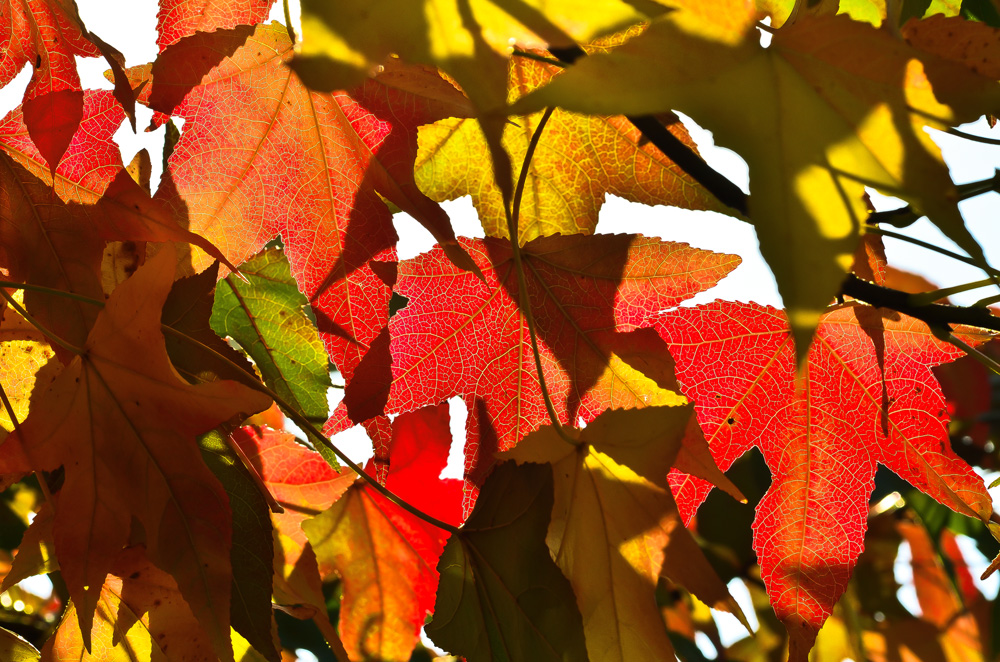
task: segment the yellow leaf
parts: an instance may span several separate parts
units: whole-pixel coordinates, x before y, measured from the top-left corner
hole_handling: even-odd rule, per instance
[[[512,112],[521,113],[552,105],[595,114],[647,114],[679,109],[713,132],[717,143],[735,149],[749,163],[751,192],[749,207],[763,254],[774,273],[793,328],[800,360],[805,354],[819,315],[836,293],[848,269],[867,210],[862,197],[865,185],[905,199],[920,213],[929,215],[943,232],[985,265],[982,251],[966,229],[957,207],[957,194],[938,152],[923,127],[942,127],[971,120],[1000,106],[1000,87],[961,66],[924,55],[882,31],[844,16],[804,16],[776,32],[770,48],[761,48],[753,21],[756,12],[738,0],[728,0],[697,11],[679,10],[654,23],[647,31],[612,52],[585,57],[546,87],[513,104]]]
[[[693,406],[653,407],[636,410],[610,410],[582,430],[571,432],[580,441],[577,447],[562,439],[550,425],[540,429],[500,456],[520,462],[551,462],[555,485],[555,499],[546,542],[555,560],[572,584],[583,619],[588,653],[592,660],[639,661],[673,659],[673,651],[655,600],[655,587],[661,572],[669,571],[671,578],[688,588],[707,603],[743,616],[683,525],[664,477],[680,449]]]

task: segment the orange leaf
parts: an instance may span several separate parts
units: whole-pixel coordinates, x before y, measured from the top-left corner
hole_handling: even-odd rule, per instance
[[[68,589],[78,608],[84,640],[89,644],[90,627],[104,580],[116,554],[129,541],[133,517],[143,526],[152,562],[171,573],[223,659],[229,659],[230,523],[227,495],[202,460],[194,437],[236,417],[267,409],[270,399],[235,382],[221,381],[192,386],[181,380],[169,362],[160,328],[160,311],[172,284],[176,257],[170,244],[113,293],[88,336],[84,349],[40,396],[24,424],[0,448],[0,459],[17,463],[21,450],[29,461],[24,470],[51,471],[63,465],[66,474],[54,520],[54,545]]]

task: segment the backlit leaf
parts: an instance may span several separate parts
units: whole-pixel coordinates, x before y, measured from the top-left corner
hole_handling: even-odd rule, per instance
[[[646,311],[668,308],[714,284],[739,263],[739,258],[634,235],[552,236],[532,241],[524,247],[525,274],[548,388],[563,424],[574,424],[581,416],[589,422],[607,408],[631,408],[657,404],[681,404],[685,401],[673,391],[672,360],[657,336],[637,330]],[[485,276],[485,281],[455,269],[438,249],[401,264],[396,291],[407,297],[410,303],[390,320],[393,378],[387,412],[408,411],[458,395],[465,399],[469,409],[466,473],[473,488],[492,464],[492,452],[509,448],[548,420],[541,396],[526,323],[519,309],[518,286],[508,241],[489,239],[465,244]]]
[[[168,46],[196,32],[210,32],[221,29],[231,29],[241,25],[252,25],[264,22],[268,17],[273,1],[269,0],[159,0],[159,8],[157,14],[157,42],[161,52]]]
[[[266,383],[300,413],[317,424],[325,422],[328,416],[327,390],[330,386],[328,359],[314,323],[306,315],[305,308],[308,304],[291,275],[288,260],[283,250],[272,248],[264,251],[239,266],[243,279],[231,274],[217,285],[210,326],[221,336],[229,336],[238,342],[254,360]]]
[[[742,0],[730,0],[709,5],[699,4],[667,14],[642,34],[609,53],[588,56],[513,107],[518,113],[556,104],[580,112],[645,114],[679,110],[712,131],[718,144],[734,148],[750,167],[750,215],[761,243],[761,251],[775,275],[795,336],[799,360],[804,360],[818,317],[837,291],[849,265],[867,209],[862,197],[865,185],[905,199],[983,265],[983,252],[966,229],[957,207],[957,195],[938,150],[923,127],[941,128],[975,119],[1000,107],[1000,86],[958,65],[923,54],[881,31],[843,16],[803,17],[777,31],[768,49],[760,46],[752,7]],[[793,120],[790,112],[809,121]]]
[[[65,482],[59,494],[53,529],[56,553],[71,596],[78,607],[82,633],[86,641],[103,582],[115,555],[128,542],[133,516],[143,526],[152,562],[169,569],[222,659],[230,659],[229,631],[230,561],[230,521],[228,500],[221,486],[201,460],[194,437],[232,418],[266,409],[269,399],[236,383],[223,381],[192,386],[180,380],[168,360],[160,327],[161,308],[173,281],[175,257],[170,244],[113,293],[90,333],[82,354],[74,359],[39,398],[21,427],[0,448],[0,459],[7,465],[30,471],[65,469]]]
[[[438,582],[437,563],[447,539],[447,532],[421,520],[384,498],[360,479],[326,511],[302,524],[322,568],[331,567],[343,580],[344,594],[340,610],[340,632],[351,660],[377,659],[389,662],[407,662],[419,637],[419,632],[433,604]],[[462,481],[437,479],[445,465],[451,441],[447,403],[398,416],[393,423],[392,459],[385,485],[400,498],[428,513],[456,526],[461,521]]]
[[[696,402],[697,416],[716,459],[723,470],[753,445],[760,449],[772,473],[773,483],[756,510],[754,545],[772,603],[789,630],[794,660],[804,659],[818,630],[845,588],[862,545],[876,467],[882,463],[917,488],[959,512],[988,522],[993,508],[980,478],[952,452],[948,438],[946,406],[930,367],[956,359],[962,352],[937,340],[923,322],[887,311],[852,303],[829,312],[822,319],[801,383],[795,384],[796,364],[784,316],[774,309],[748,304],[718,302],[695,308],[685,308],[651,317],[650,322],[669,344],[683,391]],[[704,482],[674,472],[670,482],[684,518],[689,520],[711,490]],[[968,342],[982,342],[984,335],[968,335]]]
[[[461,530],[450,538],[437,566],[441,576],[433,618],[425,630],[435,644],[472,662],[531,659],[567,662],[588,659],[580,613],[576,607],[571,586],[551,558],[544,541],[553,503],[551,470],[547,467],[530,464],[519,467],[510,462],[498,466],[485,483],[471,515]]]
[[[526,437],[516,448],[501,455],[506,459],[551,464],[556,494],[546,543],[558,565],[571,582],[583,620],[588,652],[592,660],[664,660],[675,656],[654,597],[660,572],[668,572],[672,579],[692,589],[701,598],[736,613],[740,611],[682,523],[665,477],[680,448],[693,409],[692,405],[606,411],[581,431],[566,429],[580,444],[574,447],[547,425]]]
[[[13,632],[4,628],[0,628],[0,657],[8,662],[35,662],[40,659],[40,653],[28,642],[20,636]]]

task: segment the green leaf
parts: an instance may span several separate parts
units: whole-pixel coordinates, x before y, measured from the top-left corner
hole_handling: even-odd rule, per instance
[[[268,504],[249,471],[218,430],[213,430],[198,439],[204,461],[223,486],[228,496],[233,517],[233,537],[230,555],[233,573],[231,609],[231,626],[248,641],[251,646],[271,662],[280,662],[280,656],[272,637],[272,611],[271,604],[273,561],[273,533]]]
[[[963,0],[961,7],[961,15],[968,19],[980,21],[992,27],[1000,27],[1000,13],[995,5],[989,0]]]
[[[221,336],[229,336],[238,342],[255,361],[267,385],[309,420],[321,424],[326,422],[329,410],[326,395],[331,384],[328,369],[328,359],[315,325],[305,312],[307,301],[291,275],[288,261],[283,251],[268,248],[238,267],[247,281],[231,274],[217,285],[211,320],[211,327]]]
[[[0,628],[0,658],[6,662],[34,662],[40,659],[40,652],[29,643],[18,635],[6,629]]]
[[[438,564],[440,580],[433,620],[426,626],[427,635],[439,646],[472,662],[488,661],[493,662],[525,660],[568,662],[587,659],[582,621],[571,586],[550,557],[545,541],[553,500],[553,482],[551,469],[545,465],[504,463],[497,468],[484,484],[473,512],[462,529],[449,540]]]

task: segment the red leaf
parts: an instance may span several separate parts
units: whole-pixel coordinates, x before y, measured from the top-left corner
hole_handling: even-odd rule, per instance
[[[180,115],[188,122],[171,157],[166,180],[157,193],[192,230],[220,243],[234,263],[245,259],[281,232],[294,276],[313,305],[330,355],[348,381],[371,343],[387,323],[390,288],[378,265],[394,267],[396,235],[381,194],[416,217],[441,241],[456,248],[450,255],[461,263],[462,257],[444,212],[415,188],[413,177],[417,125],[435,120],[454,109],[439,93],[425,97],[406,90],[396,79],[384,84],[374,79],[351,93],[322,94],[308,91],[287,65],[294,51],[284,26],[275,25],[194,34],[165,49],[153,66],[148,101],[155,110]],[[133,84],[150,75],[147,67],[132,70]],[[195,256],[195,269],[208,265],[203,256]],[[452,87],[452,98],[465,98]]]
[[[606,409],[684,402],[668,390],[673,384],[671,360],[660,338],[638,328],[646,311],[668,308],[713,285],[739,263],[738,257],[707,252],[684,245],[631,235],[547,236],[524,246],[524,265],[546,381],[557,411],[565,424],[575,424],[580,416],[589,421]],[[506,450],[548,420],[539,387],[527,325],[518,307],[518,285],[507,240],[462,241],[485,276],[485,281],[453,267],[439,249],[402,263],[396,290],[410,301],[390,322],[394,379],[387,410],[391,412],[408,411],[458,395],[464,397],[469,407],[466,473],[470,488],[474,488],[492,465],[493,450]]]
[[[962,513],[988,520],[993,508],[980,478],[950,450],[945,402],[930,367],[956,359],[962,352],[936,339],[924,323],[892,312],[849,304],[825,314],[817,331],[802,382],[796,385],[794,351],[785,318],[779,311],[750,304],[718,302],[697,308],[684,308],[652,317],[649,321],[670,345],[683,391],[697,403],[698,417],[714,455],[723,471],[749,447],[759,447],[773,475],[773,484],[757,508],[754,544],[773,606],[790,631],[794,659],[803,659],[820,627],[843,592],[861,550],[876,467],[883,464],[935,499]],[[706,482],[673,472],[670,480],[683,514],[690,519],[711,488]],[[981,336],[968,336],[967,342],[981,342]]]
[[[341,607],[340,631],[351,659],[409,660],[421,626],[434,604],[438,581],[437,563],[448,536],[447,532],[423,521],[383,497],[360,479],[328,510],[303,524],[322,568],[329,567],[344,581],[344,597]],[[445,465],[451,440],[447,403],[398,416],[393,424],[392,461],[386,484],[398,497],[419,509],[454,525],[461,523],[462,481],[438,478]]]
[[[221,29],[231,29],[241,25],[251,25],[264,22],[269,15],[273,0],[160,0],[157,16],[158,43],[161,52],[168,46],[196,32],[210,32]]]

